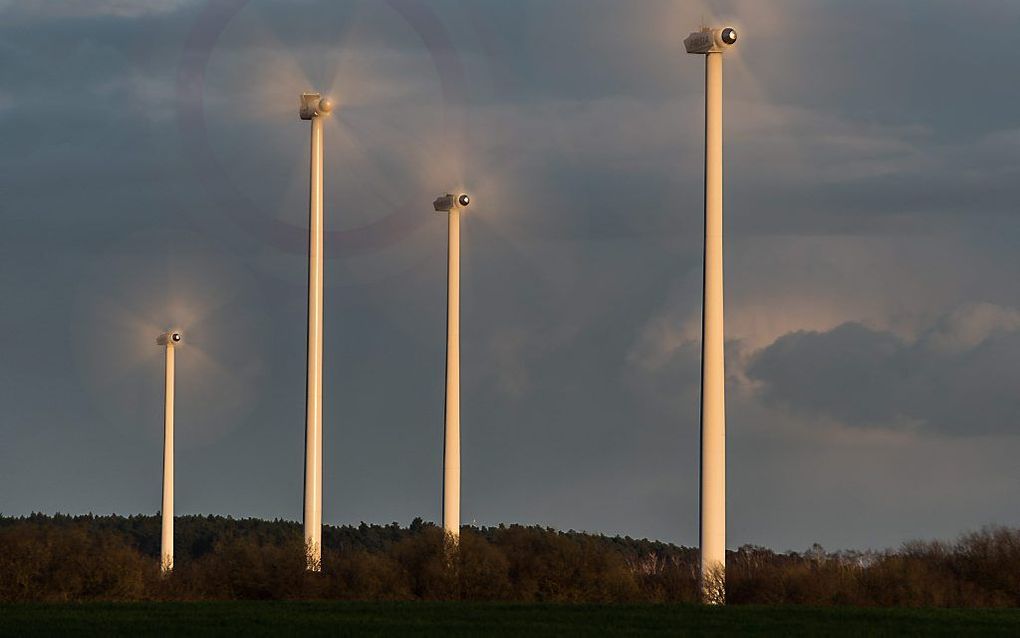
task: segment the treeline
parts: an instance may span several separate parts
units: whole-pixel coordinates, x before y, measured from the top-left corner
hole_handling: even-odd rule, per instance
[[[175,570],[169,578],[158,575],[159,517],[147,516],[34,516],[0,518],[0,601],[197,600],[249,599],[482,600],[533,602],[695,602],[697,598],[697,550],[656,542],[515,525],[483,528],[464,528],[458,553],[448,554],[441,529],[417,519],[408,526],[325,527],[323,537],[323,571],[319,574],[306,573],[301,525],[292,522],[216,517],[177,517],[175,524]],[[779,553],[747,545],[727,555],[728,602],[732,604],[785,604],[893,606],[1020,606],[1020,530],[991,528],[964,536],[954,543],[914,542],[897,551],[828,553],[817,546],[803,553]]]

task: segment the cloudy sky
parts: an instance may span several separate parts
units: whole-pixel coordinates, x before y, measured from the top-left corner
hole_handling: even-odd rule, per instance
[[[415,0],[301,1],[0,0],[0,512],[156,512],[160,494],[162,354],[153,341],[160,331],[179,326],[189,343],[178,355],[177,511],[299,519],[303,460],[308,125],[297,118],[297,94],[310,87],[332,93],[340,107],[327,126],[327,240],[325,446],[325,520],[334,523],[436,520],[440,509],[445,303],[445,218],[430,211],[435,195],[463,187],[477,199],[464,227],[463,340],[464,519],[477,523],[524,522],[697,544],[703,60],[683,54],[682,39],[704,20],[737,25],[743,38],[727,60],[726,245],[730,546],[882,548],[915,538],[948,538],[992,522],[1020,526],[1020,107],[1019,4],[1002,0],[808,1]]]

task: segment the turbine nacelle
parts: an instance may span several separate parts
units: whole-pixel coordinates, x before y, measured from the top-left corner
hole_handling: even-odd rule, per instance
[[[465,194],[455,195],[449,193],[434,200],[434,208],[436,212],[452,212],[452,211],[465,208],[470,205],[471,199],[469,195]]]
[[[733,46],[738,38],[736,30],[731,27],[713,29],[708,27],[703,27],[700,31],[692,33],[684,40],[686,51],[691,54],[721,53]]]
[[[156,340],[157,345],[164,346],[176,346],[181,344],[183,340],[183,335],[178,331],[170,331],[160,335]]]
[[[300,106],[299,115],[302,120],[312,120],[314,117],[329,114],[333,109],[333,103],[328,97],[324,97],[318,93],[302,93],[300,100]]]

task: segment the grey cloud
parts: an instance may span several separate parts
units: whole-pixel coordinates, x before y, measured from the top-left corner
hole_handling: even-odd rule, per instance
[[[795,410],[830,418],[851,426],[906,428],[961,436],[1003,433],[1020,434],[1020,377],[1015,362],[1020,359],[1020,322],[1016,311],[981,303],[953,311],[914,341],[856,323],[847,323],[825,332],[798,332],[786,335],[754,356],[747,369],[748,378],[759,384],[764,400]]]
[[[465,222],[463,309],[465,516],[485,522],[525,521],[696,542],[698,350],[701,246],[702,67],[681,49],[684,32],[701,19],[701,4],[672,1],[425,0],[454,41],[466,75],[466,149],[447,144],[444,105],[433,62],[419,35],[384,2],[249,2],[217,41],[205,83],[205,116],[211,149],[236,187],[261,208],[224,209],[195,175],[196,158],[182,150],[175,109],[177,73],[204,2],[176,4],[164,13],[114,0],[90,3],[20,3],[0,19],[0,184],[4,225],[0,238],[1,333],[13,336],[0,359],[1,510],[151,511],[158,506],[158,360],[129,382],[97,393],[71,359],[90,314],[76,300],[119,282],[164,281],[167,256],[189,259],[171,231],[199,227],[205,271],[239,275],[254,290],[214,318],[226,335],[245,326],[249,338],[215,338],[214,359],[243,372],[235,396],[252,402],[244,412],[181,387],[182,430],[222,416],[221,438],[181,441],[181,510],[300,517],[305,280],[303,260],[233,221],[264,214],[300,227],[306,216],[306,132],[292,114],[295,92],[356,62],[341,88],[348,112],[335,120],[357,135],[328,138],[330,228],[353,228],[396,210],[425,216],[420,233],[372,254],[332,253],[327,281],[327,518],[332,521],[397,520],[437,515],[441,452],[444,227],[427,206],[462,166],[478,206]],[[867,430],[853,429],[854,458],[829,439],[789,433],[790,412],[774,404],[802,401],[796,423],[839,412],[854,422],[935,418],[925,404],[933,382],[959,383],[1006,362],[1014,336],[1017,224],[1009,215],[1016,198],[1018,84],[991,80],[1010,76],[1019,58],[1008,37],[983,43],[980,56],[943,45],[951,33],[972,42],[994,21],[1008,32],[1019,10],[1002,2],[863,3],[744,0],[714,3],[719,13],[747,17],[741,55],[727,62],[727,311],[733,335],[761,346],[792,330],[864,319],[889,327],[976,299],[990,299],[1000,309],[946,317],[918,341],[866,329],[795,335],[765,352],[784,365],[810,355],[820,371],[838,375],[815,346],[854,363],[850,381],[899,365],[868,388],[878,402],[864,418],[845,394],[820,387],[817,397],[758,366],[765,394],[731,393],[736,542],[872,544],[999,520],[1014,491],[1003,488],[965,506],[930,508],[942,487],[906,486],[896,474],[900,453],[922,469],[930,446],[949,459],[960,446],[975,445],[952,484],[987,486],[990,473],[1015,482],[1015,463],[987,438],[938,437],[891,452]],[[848,526],[842,501],[868,491],[888,494],[881,530]],[[943,415],[977,412],[984,398],[1004,411],[1002,396],[980,388],[945,393]],[[854,483],[858,457],[888,459],[867,483]],[[90,365],[114,364],[118,334],[107,334]],[[129,309],[152,297],[128,285],[110,296]],[[915,47],[899,47],[904,23],[920,32]],[[117,410],[120,393],[136,393],[137,411]],[[982,414],[978,431],[1010,432]],[[45,481],[37,480],[42,455],[52,461]],[[819,454],[830,472],[817,484]],[[212,339],[212,329],[195,329],[194,339]],[[957,431],[944,417],[933,429]],[[378,205],[380,187],[394,202]]]
[[[111,17],[125,19],[133,19],[145,16],[166,14],[175,12],[184,6],[197,4],[197,0],[78,0],[74,2],[62,2],[56,3],[45,0],[6,0],[0,3],[0,15],[6,18],[43,20],[92,18],[97,17]]]
[[[558,210],[555,216],[515,210],[521,232],[547,237],[624,237],[696,233],[698,191],[700,98],[684,88],[697,84],[698,65],[678,51],[652,51],[671,45],[668,36],[638,37],[654,30],[656,17],[699,18],[697,9],[671,10],[668,2],[651,2],[638,11],[614,2],[599,3],[580,14],[571,6],[524,2],[513,10],[486,3],[438,3],[429,5],[457,38],[457,49],[468,69],[470,134],[467,142],[482,171],[506,170],[500,161],[514,156],[520,190]],[[729,218],[736,233],[899,233],[936,226],[951,230],[961,215],[1010,213],[1018,196],[1017,159],[1008,140],[1016,118],[982,117],[980,135],[956,135],[960,118],[944,127],[942,109],[962,109],[959,92],[935,97],[932,83],[919,84],[915,75],[874,74],[871,95],[905,95],[926,100],[924,109],[912,105],[889,117],[854,105],[856,95],[845,92],[859,77],[848,73],[845,82],[825,82],[809,75],[860,61],[857,40],[837,26],[855,20],[855,9],[822,10],[799,4],[772,4],[766,10],[732,2],[720,4],[720,14],[752,11],[776,23],[747,41],[747,57],[732,66],[728,149]],[[103,170],[85,156],[94,148],[103,148],[108,179],[120,174],[145,179],[167,170],[168,150],[177,151],[170,109],[182,45],[202,4],[184,4],[158,19],[146,13],[96,22],[62,15],[39,20],[32,37],[6,29],[13,62],[3,71],[5,83],[22,87],[0,126],[20,162],[4,162],[5,179],[31,184],[42,167],[65,166],[82,180],[86,169]],[[236,115],[229,106],[265,101],[258,77],[272,58],[301,59],[310,78],[335,72],[334,52],[356,50],[366,55],[362,70],[369,83],[404,88],[384,108],[376,104],[353,116],[360,130],[376,127],[361,143],[379,150],[377,161],[406,184],[408,167],[392,161],[434,143],[421,133],[437,131],[443,108],[421,39],[389,10],[357,11],[343,4],[308,4],[322,18],[309,24],[302,12],[277,3],[253,2],[241,9],[218,43],[206,87],[207,121],[217,153],[242,159],[260,157],[267,142],[279,150],[267,159],[274,174],[284,174],[301,149],[288,120],[258,112]],[[894,6],[865,37],[889,44],[910,10]],[[811,20],[814,28],[797,33],[814,53],[809,63],[788,58],[782,29],[799,29]],[[16,134],[44,113],[54,118],[42,152],[37,138]],[[986,19],[1012,20],[1011,10],[982,5],[965,25],[968,32]],[[957,16],[950,5],[936,4],[925,19],[942,28]],[[54,85],[76,96],[71,114],[48,95]],[[239,187],[250,191],[277,184],[254,171]],[[826,100],[796,92],[807,87],[842,92]],[[368,211],[373,197],[368,192],[351,207]],[[61,43],[50,51],[33,46],[38,38]],[[345,165],[337,178],[364,181]],[[365,165],[365,158],[347,153],[338,159]],[[668,73],[661,72],[661,56],[672,54]],[[292,198],[281,203],[280,209],[300,208]],[[1010,59],[1009,53],[988,53],[991,60]],[[251,50],[260,51],[259,65],[249,60]],[[508,41],[528,41],[527,47],[505,46]],[[513,77],[509,87],[488,86]],[[478,40],[484,31],[497,42]],[[770,66],[783,59],[786,71]],[[380,122],[401,122],[399,129]]]

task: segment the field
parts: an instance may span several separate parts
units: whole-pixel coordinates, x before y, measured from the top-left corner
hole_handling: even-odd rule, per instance
[[[0,605],[0,636],[42,636],[65,635],[104,636],[232,635],[245,636],[298,635],[572,636],[627,635],[633,636],[680,635],[754,635],[899,636],[1020,635],[1020,610],[916,610],[912,609],[769,607],[736,606],[716,608],[682,605],[547,605],[460,603],[248,602],[196,603],[146,603],[34,604]]]

